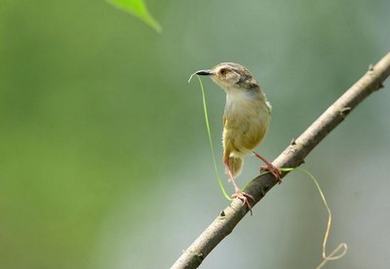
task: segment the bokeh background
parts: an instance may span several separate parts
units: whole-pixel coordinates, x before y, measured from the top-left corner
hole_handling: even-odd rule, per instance
[[[272,125],[264,142],[257,150],[270,159],[274,158],[332,102],[390,49],[390,0],[311,1],[307,0],[216,1],[148,0],[148,6],[164,28],[159,35],[140,21],[102,1],[0,0],[0,269],[76,268],[89,269],[168,268],[179,255],[227,204],[220,192],[214,175],[203,117],[199,87],[195,79],[189,86],[187,79],[194,70],[206,68],[223,61],[234,61],[246,65],[257,77],[273,105]],[[369,98],[307,158],[305,167],[318,177],[334,214],[334,223],[329,244],[329,251],[340,242],[348,242],[349,252],[343,259],[329,264],[326,268],[388,268],[390,261],[390,198],[389,194],[390,134],[390,89],[387,81],[386,87]],[[296,172],[269,193],[254,210],[254,216],[245,218],[236,229],[205,261],[201,268],[313,268],[320,262],[321,244],[327,216],[315,187],[307,177]],[[224,92],[205,79],[214,140],[219,160],[221,153],[220,139]],[[239,182],[243,184],[256,175],[259,164],[255,158],[249,156]]]

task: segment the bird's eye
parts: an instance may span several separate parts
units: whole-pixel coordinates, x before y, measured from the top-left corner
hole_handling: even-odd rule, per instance
[[[226,68],[222,68],[220,71],[221,76],[222,75],[225,75],[228,71]]]

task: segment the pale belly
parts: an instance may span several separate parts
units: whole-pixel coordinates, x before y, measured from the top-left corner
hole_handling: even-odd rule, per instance
[[[270,112],[265,106],[261,107],[258,106],[241,108],[238,110],[225,112],[225,120],[223,134],[223,143],[224,149],[228,155],[233,156],[242,157],[255,149],[260,144],[266,133],[270,122]]]

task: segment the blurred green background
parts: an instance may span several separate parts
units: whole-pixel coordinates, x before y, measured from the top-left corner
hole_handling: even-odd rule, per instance
[[[307,0],[189,1],[147,1],[150,10],[163,26],[163,34],[158,34],[140,21],[102,1],[0,0],[0,268],[9,269],[77,268],[88,269],[167,268],[227,203],[220,193],[214,176],[203,118],[199,87],[196,81],[188,86],[187,79],[194,70],[210,67],[222,61],[234,61],[246,65],[257,77],[273,105],[273,119],[268,135],[258,151],[271,160],[297,136],[336,98],[390,49],[390,0],[311,1]],[[334,214],[334,224],[328,249],[345,240],[349,245],[349,252],[343,259],[329,264],[327,268],[387,268],[390,263],[389,228],[390,216],[389,177],[387,169],[390,162],[390,89],[388,85],[367,100],[308,157],[305,166],[318,177]],[[205,261],[201,268],[313,268],[319,263],[326,212],[312,183],[304,175],[294,173],[275,189],[254,209],[254,216],[245,218],[231,235]],[[209,81],[205,81],[214,139],[220,156],[221,115],[224,103],[224,92]],[[241,185],[256,175],[259,164],[255,158],[248,156],[243,174],[239,180]]]

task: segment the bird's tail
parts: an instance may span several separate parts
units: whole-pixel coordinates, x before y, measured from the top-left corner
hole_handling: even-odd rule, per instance
[[[243,165],[244,160],[240,157],[231,155],[226,158],[225,159],[224,161],[227,167],[227,169],[229,169],[233,176],[233,177],[237,177],[241,172]],[[227,174],[230,171],[226,171]]]

